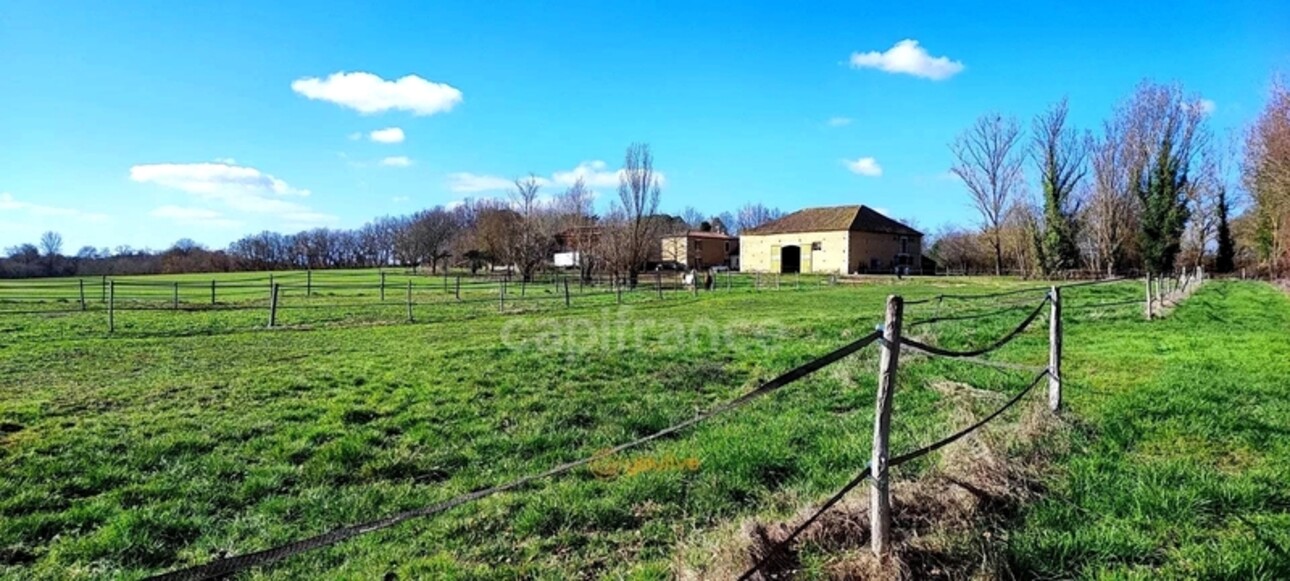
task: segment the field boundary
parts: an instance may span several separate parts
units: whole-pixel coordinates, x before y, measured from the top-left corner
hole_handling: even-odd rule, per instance
[[[1048,410],[1055,415],[1061,410],[1062,309],[1061,286],[1050,286],[1041,300],[1023,307],[1033,309],[1016,327],[980,349],[949,350],[903,337],[904,305],[957,300],[985,300],[1037,291],[1043,287],[976,295],[938,296],[906,302],[900,295],[889,296],[884,324],[879,329],[794,368],[740,396],[679,423],[612,448],[503,483],[459,495],[434,504],[363,523],[341,527],[325,533],[264,550],[218,559],[201,565],[175,570],[152,578],[162,580],[188,580],[217,578],[231,575],[418,518],[430,517],[502,492],[518,490],[537,481],[555,477],[619,453],[677,433],[795,383],[875,343],[880,345],[877,398],[875,403],[873,454],[871,462],[789,535],[749,568],[740,579],[750,579],[823,514],[864,481],[871,481],[871,549],[879,556],[890,551],[891,508],[890,470],[937,451],[982,428],[1019,403],[1046,378],[1048,382]],[[925,447],[890,457],[889,442],[892,408],[901,351],[908,349],[930,356],[951,358],[986,366],[1002,363],[978,358],[1006,346],[1024,333],[1039,317],[1045,306],[1049,307],[1049,363],[1044,367],[1023,369],[1038,373],[1004,404],[977,422]],[[1177,304],[1200,284],[1180,277],[1178,286],[1168,294]],[[1086,308],[1118,306],[1127,302],[1117,301],[1082,306]],[[1066,287],[1118,282],[1122,279],[1076,283]]]

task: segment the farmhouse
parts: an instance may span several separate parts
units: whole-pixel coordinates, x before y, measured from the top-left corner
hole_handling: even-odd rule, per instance
[[[921,273],[922,233],[863,205],[844,206],[803,209],[740,234],[742,268],[746,271],[794,273],[890,273],[903,266],[911,273]]]
[[[695,230],[691,230],[681,234],[663,237],[661,241],[661,256],[663,263],[672,262],[684,265],[689,268],[704,269],[720,266],[733,267],[732,260],[739,252],[739,241],[737,237],[718,232]]]

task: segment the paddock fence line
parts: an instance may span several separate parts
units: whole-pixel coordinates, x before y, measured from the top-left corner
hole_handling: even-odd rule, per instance
[[[871,550],[880,555],[890,550],[891,512],[890,481],[891,469],[914,461],[958,441],[1000,417],[1048,379],[1047,407],[1052,414],[1060,413],[1062,397],[1062,286],[1049,286],[1044,295],[1023,306],[1030,311],[1014,328],[979,348],[956,350],[926,344],[903,336],[905,300],[899,295],[889,296],[883,324],[877,330],[796,367],[742,395],[661,430],[602,451],[499,484],[465,493],[436,503],[367,522],[342,527],[315,536],[259,551],[218,559],[211,562],[158,575],[153,579],[174,580],[208,579],[232,575],[396,525],[412,519],[430,517],[502,492],[517,491],[538,481],[559,476],[608,457],[678,433],[782,389],[876,343],[880,346],[872,458],[866,467],[746,572],[740,579],[752,578],[836,503],[866,480],[870,481],[871,517]],[[894,456],[889,453],[893,398],[897,390],[901,351],[907,349],[932,357],[945,357],[969,363],[1037,373],[1031,381],[1000,407],[974,423],[931,444]],[[1041,367],[1013,365],[979,358],[1014,342],[1038,320],[1045,307],[1049,307],[1048,364]],[[981,300],[975,297],[960,300]]]
[[[503,274],[470,276],[461,274],[403,275],[396,273],[333,273],[305,271],[244,278],[166,280],[101,277],[39,282],[0,281],[0,315],[70,315],[78,313],[106,313],[109,333],[115,332],[121,315],[133,312],[185,313],[261,311],[261,325],[270,327],[300,324],[281,314],[316,312],[330,310],[350,312],[350,319],[375,318],[413,322],[450,312],[453,305],[501,313],[542,308],[597,306],[674,298],[696,298],[708,293],[783,291],[806,291],[837,285],[836,277],[820,274],[765,275],[758,273],[717,272],[710,278],[701,275],[691,279],[674,272],[650,271],[631,276],[608,274],[583,276],[575,272],[545,272],[528,278]]]

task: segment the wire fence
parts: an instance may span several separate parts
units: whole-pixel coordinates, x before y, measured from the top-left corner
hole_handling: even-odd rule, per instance
[[[265,276],[200,279],[188,276],[170,280],[138,277],[69,279],[57,281],[0,281],[0,317],[16,315],[74,315],[78,313],[106,315],[105,330],[115,333],[122,316],[134,312],[179,313],[262,312],[262,318],[234,322],[244,326],[284,326],[351,322],[440,320],[481,314],[608,305],[696,297],[708,293],[783,291],[807,291],[836,285],[838,279],[833,275],[742,273],[722,272],[690,278],[676,272],[652,271],[629,276],[606,274],[583,276],[576,272],[541,272],[527,277],[507,274],[412,274],[393,272],[302,272],[271,273]],[[149,323],[173,332],[176,323],[156,325],[157,319],[130,319],[131,332],[140,334]],[[200,320],[184,319],[199,326]]]
[[[883,326],[873,332],[800,365],[738,397],[658,431],[599,452],[508,481],[468,492],[436,503],[367,522],[347,526],[265,550],[217,559],[208,563],[164,573],[154,579],[175,580],[209,579],[229,576],[415,519],[431,517],[503,492],[517,491],[542,480],[555,478],[608,457],[674,435],[789,386],[872,345],[880,345],[878,378],[879,382],[874,417],[875,426],[872,461],[739,577],[748,580],[760,573],[826,512],[866,480],[871,481],[871,538],[873,550],[880,555],[888,550],[891,514],[889,488],[890,470],[927,456],[979,430],[1015,406],[1047,378],[1049,411],[1056,414],[1061,409],[1061,379],[1063,302],[1061,290],[1070,286],[1049,286],[1042,298],[1004,310],[990,310],[995,317],[1020,309],[1030,309],[1027,315],[1014,327],[982,348],[950,349],[903,337],[904,298],[890,296]],[[892,405],[901,351],[906,349],[932,357],[943,357],[976,364],[1036,373],[1031,381],[999,407],[974,423],[918,449],[891,456],[888,449]],[[1047,306],[1049,314],[1049,360],[1046,366],[1028,366],[979,358],[1003,348],[1024,334],[1039,318]],[[992,294],[954,297],[963,301],[987,300],[1021,293]],[[1179,292],[1190,284],[1193,290],[1201,279],[1193,281],[1179,280]],[[925,324],[962,319],[948,317],[922,320]],[[1117,279],[1079,285],[1121,282]]]

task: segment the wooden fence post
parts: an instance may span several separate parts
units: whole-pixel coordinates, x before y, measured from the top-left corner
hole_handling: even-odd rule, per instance
[[[1062,347],[1062,324],[1060,287],[1052,286],[1050,290],[1050,323],[1049,327],[1050,351],[1050,361],[1048,369],[1048,397],[1050,410],[1055,413],[1059,411],[1061,406],[1061,369]]]
[[[173,282],[173,301],[172,306],[173,310],[178,310],[179,302],[179,282]]]
[[[563,287],[566,307],[571,307],[571,300],[568,280],[566,275],[563,281]]]
[[[1152,282],[1151,272],[1147,270],[1146,275],[1145,284],[1146,294],[1145,317],[1148,321],[1152,320],[1153,316]]]
[[[526,285],[527,281],[526,277],[521,277],[521,296],[522,298],[526,296]]]
[[[216,280],[212,278],[210,288],[211,304],[212,306],[216,305]]]
[[[114,317],[115,311],[115,281],[109,281],[107,287],[108,320],[109,324],[109,333],[113,333],[115,329],[115,321]]]
[[[276,324],[276,315],[278,306],[279,294],[279,284],[274,283],[271,288],[270,297],[268,328],[274,328]]]
[[[504,311],[505,299],[506,287],[507,279],[503,277],[500,281],[499,290],[499,311]]]
[[[461,297],[460,296],[461,275],[457,275],[455,278],[455,296],[456,300],[460,301]]]
[[[87,307],[86,304],[84,284],[84,279],[79,279],[79,297],[81,310],[85,311]]]
[[[795,274],[795,290],[800,290],[800,272],[799,272]]]
[[[875,555],[882,556],[888,549],[891,524],[888,465],[889,441],[892,398],[895,391],[899,358],[903,309],[903,298],[892,294],[887,301],[882,337],[874,425],[874,434],[871,464],[871,548]]]
[[[310,269],[306,271],[307,277],[307,292],[306,294],[307,298],[312,296],[312,270]]]
[[[664,298],[661,282],[661,270],[656,270],[656,285],[657,293],[659,300]]]
[[[614,284],[617,297],[617,302],[620,306],[622,303],[622,285],[615,274],[614,280]]]
[[[380,301],[384,302],[385,300],[386,274],[382,270],[380,273]]]
[[[408,322],[410,323],[414,322],[413,310],[412,291],[412,281],[409,279],[407,282],[407,308]]]

